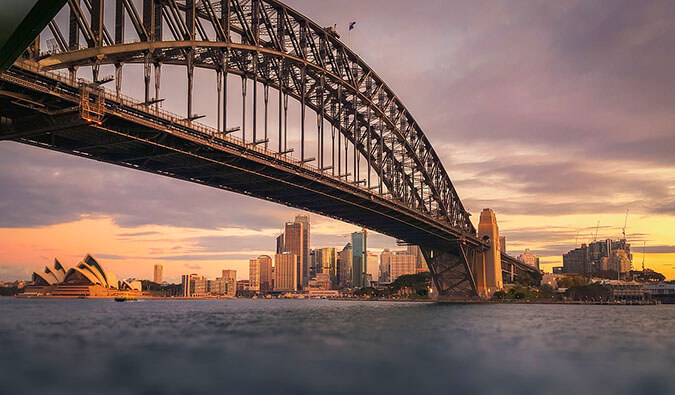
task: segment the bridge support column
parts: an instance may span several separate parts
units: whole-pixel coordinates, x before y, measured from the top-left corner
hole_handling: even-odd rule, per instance
[[[489,248],[481,254],[483,257],[484,285],[479,282],[478,289],[482,288],[487,296],[491,295],[495,292],[503,289],[503,278],[501,262],[501,256],[499,236],[499,232],[495,215],[491,209],[485,209],[481,212],[478,230],[478,237],[489,243]]]
[[[469,263],[474,259],[476,255],[482,255],[463,245],[458,244],[449,246],[447,249],[440,249],[421,247],[420,248],[432,275],[432,298],[436,300],[469,299],[475,298],[479,295],[476,287],[476,283]]]

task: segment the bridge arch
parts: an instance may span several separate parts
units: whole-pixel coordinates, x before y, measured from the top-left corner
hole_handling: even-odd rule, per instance
[[[11,140],[261,198],[356,224],[422,247],[439,296],[477,296],[486,286],[476,273],[485,273],[485,252],[492,246],[476,236],[476,231],[443,165],[416,120],[384,81],[340,40],[334,30],[323,28],[280,2],[270,0],[67,0],[67,5],[41,35],[52,43],[47,53],[32,45],[14,66],[0,74],[0,140]],[[218,100],[216,129],[197,123],[192,101],[195,67],[215,71]],[[183,66],[187,71],[187,109],[185,118],[160,109],[161,65]],[[241,76],[243,100],[239,138],[228,126],[228,80]],[[126,97],[121,90],[124,64],[135,64],[143,66],[144,96],[140,101]],[[288,98],[300,103],[300,154],[288,150]],[[277,146],[270,147],[267,119],[269,88],[278,93]],[[263,87],[265,122],[261,140],[258,131],[258,88]],[[316,131],[317,158],[306,157],[305,137]],[[246,121],[246,89],[253,80],[252,127]],[[506,260],[511,278],[531,270],[517,262]],[[93,81],[78,80],[77,69],[91,66]],[[317,117],[316,129],[306,129],[307,109]],[[101,67],[114,66],[115,77],[100,78]],[[151,74],[155,73],[155,95],[151,96]],[[115,81],[114,92],[103,87],[105,83]],[[124,33],[129,23],[136,38]],[[111,19],[109,11],[104,4],[115,4]],[[70,75],[51,72],[66,69]],[[324,145],[327,133],[331,144]]]
[[[279,113],[288,96],[298,101],[302,108],[300,162],[315,160],[317,166],[357,184],[403,202],[468,233],[476,233],[454,187],[438,156],[416,120],[385,82],[359,57],[342,43],[331,29],[324,28],[280,2],[273,0],[185,0],[142,0],[142,14],[131,0],[115,0],[115,30],[106,28],[104,17],[104,0],[69,0],[68,43],[57,21],[51,21],[45,34],[51,35],[58,48],[45,56],[39,56],[39,65],[46,70],[70,69],[73,74],[80,67],[91,67],[95,81],[102,65],[115,65],[118,94],[121,88],[121,70],[124,64],[133,63],[145,65],[145,101],[150,103],[150,70],[153,66],[157,75],[162,64],[184,66],[188,70],[187,119],[194,116],[192,105],[193,68],[216,70],[219,89],[219,130],[227,133],[227,88],[220,90],[221,75],[234,74],[253,81],[254,92],[260,84],[278,91]],[[317,118],[317,158],[308,158],[305,153],[305,107],[314,112]],[[341,139],[333,140],[331,149],[325,146],[325,122],[342,135],[345,147],[352,150],[351,158],[342,155]],[[277,152],[289,153],[281,142],[288,138],[280,123]],[[138,40],[131,40],[124,34],[127,17]],[[250,136],[252,144],[266,144],[265,140],[258,140],[255,121]],[[247,142],[247,128],[241,127],[242,138]],[[79,36],[84,37],[86,46],[80,47]],[[157,82],[155,99],[159,99],[159,82]],[[251,110],[255,119],[257,107],[254,103]],[[326,151],[331,151],[330,162],[325,158]]]

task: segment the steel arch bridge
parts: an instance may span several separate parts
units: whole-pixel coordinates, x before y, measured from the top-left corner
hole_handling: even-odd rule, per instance
[[[491,241],[480,239],[442,163],[418,123],[397,96],[367,64],[341,42],[335,30],[322,27],[277,0],[113,0],[68,0],[60,18],[51,20],[41,35],[49,42],[49,51],[40,51],[39,38],[1,79],[0,139],[12,140],[249,195],[357,224],[421,247],[440,296],[474,296],[480,294],[480,262]],[[193,104],[195,67],[213,71],[218,100],[216,128],[200,124]],[[183,117],[160,109],[162,66],[183,66],[186,71],[186,113]],[[143,68],[144,97],[134,101],[123,94],[124,65],[137,64]],[[233,99],[228,87],[238,75],[241,80],[241,110],[236,121],[229,112]],[[289,128],[289,97],[299,104],[298,128]],[[91,68],[92,81],[77,79],[77,71],[84,67]],[[114,76],[101,78],[102,68],[114,67]],[[107,91],[103,85],[114,80],[115,88]],[[528,272],[528,268],[517,266],[517,274]],[[512,275],[517,264],[510,262]],[[270,109],[276,122],[270,122]],[[290,148],[289,141],[300,141]]]

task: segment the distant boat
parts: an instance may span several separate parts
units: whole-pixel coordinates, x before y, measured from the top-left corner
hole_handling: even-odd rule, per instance
[[[132,295],[128,294],[124,294],[124,295],[117,296],[114,300],[117,302],[135,301],[136,299],[136,297]]]

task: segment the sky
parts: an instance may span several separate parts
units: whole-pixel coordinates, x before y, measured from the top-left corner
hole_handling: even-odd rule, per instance
[[[416,118],[436,150],[474,221],[484,207],[494,209],[509,253],[517,256],[526,248],[541,256],[543,270],[562,265],[562,253],[594,238],[620,238],[628,209],[626,234],[633,247],[634,266],[640,268],[644,257],[646,265],[675,280],[675,72],[675,4],[670,1],[403,1],[345,0],[339,1],[286,0],[289,5],[323,26],[337,24],[343,40],[383,78]],[[163,264],[166,280],[177,282],[181,274],[196,272],[215,278],[222,269],[237,269],[240,280],[248,277],[247,259],[273,252],[281,226],[300,211],[219,190],[9,142],[0,142],[0,280],[25,279],[57,257],[67,266],[73,266],[88,252],[121,277],[151,278],[153,264]],[[343,247],[356,227],[312,214],[312,247]],[[197,72],[195,108],[206,116],[204,123],[215,124],[215,86],[210,72]],[[163,75],[175,81],[164,89],[166,110],[184,112],[183,88],[184,69],[166,69]],[[125,80],[125,93],[141,98],[140,72],[132,70]],[[394,239],[374,234],[369,242],[375,251],[397,247]],[[349,21],[358,22],[351,36],[346,32]]]

